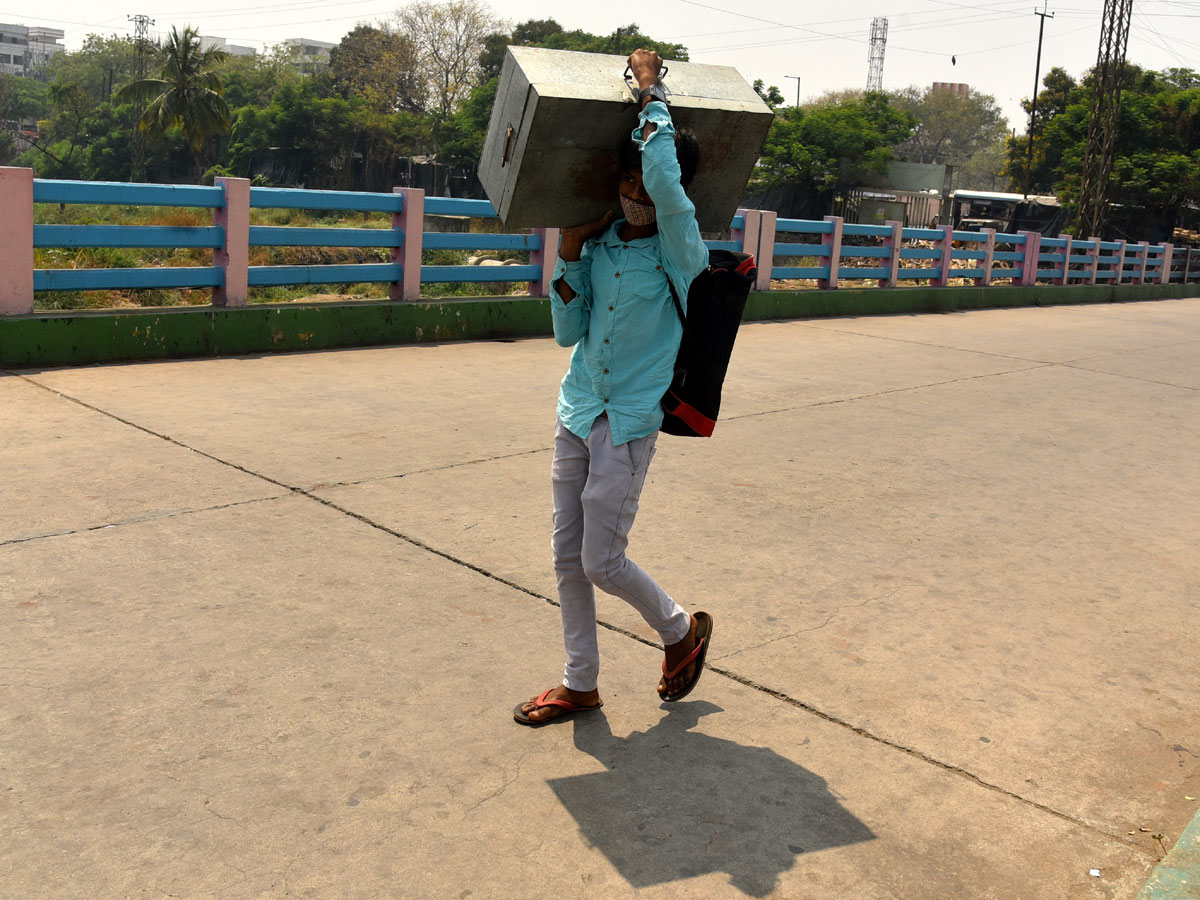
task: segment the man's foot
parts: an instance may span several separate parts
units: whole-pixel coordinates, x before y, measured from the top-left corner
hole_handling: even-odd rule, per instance
[[[533,726],[545,724],[553,720],[573,713],[598,709],[603,705],[597,690],[582,692],[572,690],[561,684],[514,708],[514,720],[521,724]]]
[[[707,613],[697,612],[690,620],[689,632],[683,640],[665,647],[664,673],[657,688],[661,700],[677,700],[689,693],[699,679],[712,629],[712,619]],[[684,664],[694,654],[693,660]]]

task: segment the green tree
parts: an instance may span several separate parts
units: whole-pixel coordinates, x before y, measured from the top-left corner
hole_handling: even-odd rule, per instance
[[[1108,236],[1119,235],[1136,240],[1169,238],[1186,207],[1200,200],[1200,76],[1188,69],[1173,69],[1157,72],[1126,64],[1108,193],[1110,207]],[[1090,72],[1077,85],[1059,70],[1044,80],[1038,103],[1038,120],[1034,132],[1033,192],[1057,194],[1070,214],[1074,212],[1084,160],[1094,79]],[[1015,190],[1024,184],[1026,135],[1009,142],[1007,173]],[[1043,107],[1049,111],[1043,119]]]
[[[285,84],[297,85],[304,77],[294,63],[294,55],[291,49],[278,45],[266,52],[243,56],[230,56],[216,68],[224,86],[223,97],[231,110],[250,105],[263,108],[269,105],[276,91]]]
[[[421,112],[425,110],[427,85],[419,75],[420,53],[412,39],[387,25],[381,27],[359,24],[330,52],[330,76],[338,94],[344,98],[362,97],[373,110],[383,113],[398,111]]]
[[[773,110],[785,103],[785,99],[777,86],[764,87],[765,82],[761,79],[756,79],[753,83],[753,88],[768,106]]]
[[[158,77],[133,82],[121,91],[120,99],[148,103],[138,123],[139,128],[153,135],[162,135],[175,126],[180,127],[192,150],[195,174],[199,174],[201,166],[200,152],[206,141],[229,130],[231,118],[229,107],[222,96],[223,84],[216,67],[228,59],[228,54],[215,48],[202,49],[197,30],[189,26],[181,32],[173,27],[161,52],[161,67]]]
[[[915,163],[965,165],[977,154],[994,146],[1007,132],[1007,124],[993,96],[972,91],[964,98],[948,92],[913,86],[891,94],[894,107],[912,114],[917,123],[911,136],[895,150],[898,158]]]
[[[870,93],[860,98],[820,106],[791,107],[777,113],[765,143],[755,182],[760,187],[800,186],[814,203],[825,192],[843,192],[860,185],[868,174],[883,174],[894,158],[894,148],[910,136],[916,124],[915,117],[909,112],[892,106],[886,93]]]

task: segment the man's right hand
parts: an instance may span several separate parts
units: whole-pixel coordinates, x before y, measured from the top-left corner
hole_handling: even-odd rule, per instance
[[[564,261],[576,261],[580,259],[583,246],[589,240],[603,233],[611,224],[615,217],[615,211],[609,210],[602,218],[589,223],[562,230],[561,235],[561,244],[559,254]]]

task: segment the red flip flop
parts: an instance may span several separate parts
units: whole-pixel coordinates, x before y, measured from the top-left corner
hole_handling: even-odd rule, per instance
[[[674,694],[660,694],[660,699],[666,702],[675,702],[687,696],[697,684],[704,668],[704,662],[711,639],[713,627],[712,617],[707,612],[696,612],[693,617],[697,624],[697,643],[695,649],[677,666],[668,673],[665,657],[663,661],[663,674],[668,681],[678,676],[690,664],[695,663],[693,676],[684,689]]]
[[[524,702],[517,705],[513,711],[514,720],[520,724],[532,727],[539,727],[560,719],[572,713],[592,711],[597,710],[603,706],[603,700],[592,706],[579,705],[567,700],[547,697],[554,688],[545,690],[537,699],[534,711],[550,707],[560,707],[563,711],[552,716],[536,720],[532,719],[523,710]]]

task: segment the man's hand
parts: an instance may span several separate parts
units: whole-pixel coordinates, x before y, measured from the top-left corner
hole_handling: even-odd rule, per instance
[[[629,56],[628,63],[636,80],[641,88],[649,87],[657,82],[663,65],[663,60],[656,51],[637,49]]]
[[[560,255],[564,261],[576,261],[580,259],[582,249],[586,241],[603,233],[611,224],[615,217],[614,211],[610,210],[600,219],[589,223],[561,230],[561,242]]]
[[[601,219],[575,227],[562,230],[559,254],[564,261],[576,261],[580,259],[583,246],[588,240],[601,234],[609,227],[615,216],[614,211],[609,210]],[[577,295],[563,277],[553,285],[564,303],[570,303]]]

